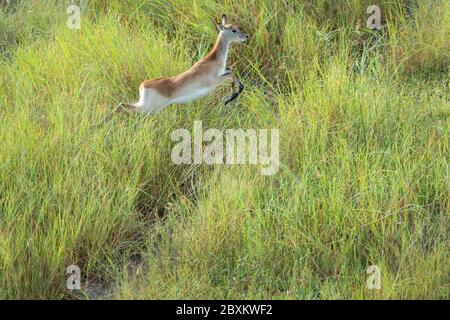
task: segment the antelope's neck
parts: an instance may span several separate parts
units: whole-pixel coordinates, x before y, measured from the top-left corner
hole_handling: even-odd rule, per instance
[[[211,59],[215,59],[225,67],[227,59],[229,46],[229,42],[225,40],[221,32],[219,35],[213,48],[207,56]]]

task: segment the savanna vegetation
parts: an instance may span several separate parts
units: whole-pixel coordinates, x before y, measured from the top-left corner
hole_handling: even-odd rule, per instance
[[[116,298],[121,299],[213,298],[316,299],[449,299],[449,119],[450,1],[378,0],[251,0],[247,1],[179,0],[85,0],[81,4],[81,30],[67,28],[67,1],[40,0],[0,1],[0,299]],[[136,101],[141,80],[180,73],[206,54],[218,36],[215,24],[224,13],[250,35],[249,43],[232,46],[228,63],[247,87],[238,100],[225,107],[222,103],[232,90],[228,86],[190,104],[171,106],[153,117],[114,115],[102,121],[121,101]],[[280,133],[280,172],[271,176],[262,176],[257,165],[175,165],[171,160],[171,131],[180,128],[192,129],[195,120],[202,120],[204,128],[278,128]],[[73,264],[81,267],[82,292],[66,289],[66,268]],[[376,3],[381,9],[382,27],[379,31],[366,28],[367,7]],[[381,272],[381,290],[369,290],[366,285],[368,266],[377,265]]]

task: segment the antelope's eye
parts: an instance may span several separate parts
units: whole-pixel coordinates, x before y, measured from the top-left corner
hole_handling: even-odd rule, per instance
[[[234,33],[238,32],[234,29],[231,31]]]

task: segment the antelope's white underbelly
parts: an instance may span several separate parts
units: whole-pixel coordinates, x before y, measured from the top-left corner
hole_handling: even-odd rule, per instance
[[[197,90],[188,91],[179,95],[179,96],[170,101],[172,102],[170,103],[180,103],[178,104],[186,103],[201,97],[207,94],[213,90],[213,88],[209,87],[202,87],[200,88],[195,89]]]

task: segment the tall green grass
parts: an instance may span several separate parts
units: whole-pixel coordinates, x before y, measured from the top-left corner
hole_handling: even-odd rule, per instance
[[[449,64],[450,2],[379,1],[384,28],[377,32],[365,28],[366,8],[372,1],[220,1],[85,1],[83,6],[81,31],[66,28],[66,1],[43,1],[11,1],[11,5],[0,5],[0,278],[0,298],[91,298],[90,287],[101,284],[104,292],[98,298],[261,298],[316,299],[449,298],[449,279]],[[137,89],[141,80],[180,73],[209,51],[216,37],[215,22],[224,12],[252,36],[248,44],[232,47],[229,64],[247,86],[238,101],[229,107],[222,106],[228,88],[184,106],[172,106],[153,117],[114,117],[98,125],[119,102],[137,100]],[[172,130],[180,128],[192,129],[194,120],[203,120],[203,128],[280,128],[280,170],[275,176],[261,176],[258,168],[247,166],[174,165],[170,159]],[[82,294],[67,290],[65,269],[72,264],[81,266]],[[375,264],[381,269],[381,290],[368,290],[366,269]]]

